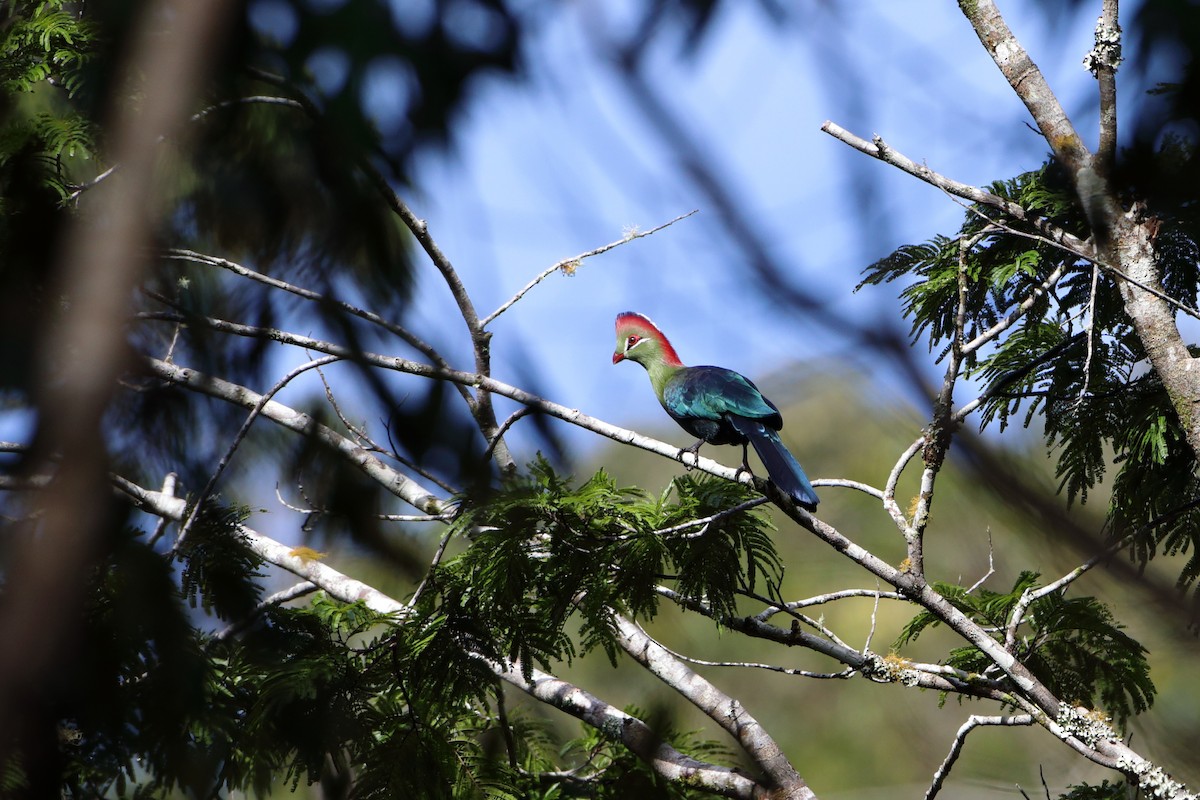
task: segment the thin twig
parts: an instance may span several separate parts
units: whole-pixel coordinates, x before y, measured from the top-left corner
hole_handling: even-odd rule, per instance
[[[152,549],[157,542],[163,535],[169,522],[168,518],[164,516],[159,518],[154,531],[147,542],[147,546]],[[166,497],[175,497],[175,491],[177,483],[177,474],[172,472],[165,476],[161,492]]]
[[[507,417],[499,427],[494,436],[491,437],[483,456],[485,462],[491,458],[494,448],[508,430],[518,421],[529,414],[533,413],[533,409],[527,406],[522,406]]]
[[[1015,644],[1017,630],[1024,621],[1027,610],[1034,602],[1055,592],[1065,590],[1069,585],[1131,542],[1133,537],[1127,536],[1112,543],[1103,551],[1058,579],[1042,587],[1026,589],[1013,607],[1005,633],[1005,647],[1011,651]]]
[[[989,716],[973,715],[959,728],[948,754],[935,773],[931,784],[925,795],[925,800],[933,800],[941,789],[947,776],[960,755],[965,743],[966,736],[978,726],[1028,726],[1033,724],[1035,718],[1030,714],[1019,715]]]
[[[987,536],[989,548],[988,551],[988,569],[986,573],[974,583],[971,587],[967,589],[966,594],[970,594],[978,588],[989,578],[995,573],[994,562],[993,542],[991,532],[989,527],[987,531]]]
[[[788,604],[777,601],[773,599],[745,589],[741,589],[736,593],[760,602],[767,606],[773,606],[783,613],[819,632],[833,642],[841,647],[849,649],[849,645],[821,622],[797,611]]]
[[[875,589],[844,589],[800,600],[787,602],[781,605],[769,604],[767,608],[755,615],[755,619],[765,622],[775,615],[783,611],[820,605],[844,599],[870,597],[876,600],[885,599],[904,601],[908,600],[898,592],[886,591]]]
[[[343,412],[335,397],[332,389],[322,370],[317,368],[317,372],[325,391],[326,398],[338,418],[352,435],[356,438],[358,444],[371,451],[379,453],[389,452],[372,439],[366,431],[365,422],[362,428],[355,426]]]
[[[555,271],[562,271],[568,275],[572,275],[584,259],[599,255],[640,238],[647,237],[697,213],[700,209],[695,209],[647,231],[631,230],[620,239],[589,251],[560,261],[541,272],[508,300],[490,314],[480,320],[480,326],[485,328],[493,321],[517,302],[527,293]]]
[[[861,652],[865,656],[871,651],[870,645],[876,630],[877,620],[877,616],[881,597],[879,591],[876,591],[872,607],[869,630],[866,637],[863,648]]]
[[[812,482],[815,487],[835,487],[852,489],[869,495],[877,499],[882,500],[884,495],[883,491],[875,487],[865,483],[848,479],[832,478],[815,479]]]
[[[185,261],[218,267],[239,276],[325,306],[336,308],[380,327],[396,336],[422,354],[433,363],[443,368],[450,368],[449,363],[430,345],[402,326],[388,320],[376,313],[327,296],[320,293],[256,271],[232,261],[186,249],[167,249],[160,254],[167,260]],[[458,389],[464,393],[470,405],[474,403],[473,399],[463,386]]]
[[[261,397],[252,409],[218,463],[203,489],[197,497],[170,550],[172,555],[176,556],[195,523],[202,508],[212,494],[217,482],[251,427],[271,398],[297,377],[307,371],[341,360],[341,356],[327,355],[296,367],[285,375]]]
[[[827,121],[819,128],[824,132],[867,155],[874,157],[949,193],[973,202],[993,207],[1001,210],[1010,216],[1032,226],[1051,242],[1064,246],[1073,252],[1083,254],[1090,259],[1096,255],[1091,244],[1059,228],[1044,218],[1033,215],[1018,204],[975,186],[959,182],[946,177],[894,150],[878,136],[869,142],[853,134],[831,121]]]
[[[414,592],[409,604],[415,607],[429,582],[444,556],[447,546],[453,535],[454,530],[453,525],[442,537],[424,577]]]
[[[768,497],[759,497],[741,503],[713,514],[709,516],[693,520],[666,528],[658,529],[652,532],[655,535],[664,536],[697,527],[705,528],[712,522],[753,508],[768,502]]]
[[[224,641],[246,629],[259,617],[271,608],[317,591],[319,587],[310,580],[304,580],[284,590],[274,593],[263,600],[244,618],[228,626],[213,637],[217,641]]]
[[[1083,370],[1083,380],[1078,397],[1075,404],[1077,408],[1082,404],[1087,394],[1090,383],[1090,375],[1095,345],[1094,341],[1097,315],[1096,310],[1096,303],[1099,274],[1099,268],[1093,264],[1088,307],[1089,311],[1088,316],[1086,348],[1086,355]]]
[[[377,514],[376,517],[382,521],[414,523],[429,522],[443,522],[452,520],[454,516],[451,512],[444,514],[431,514],[417,515],[395,514]]]
[[[848,679],[854,676],[857,671],[851,668],[844,669],[838,672],[819,672],[795,668],[789,668],[778,665],[756,662],[712,661],[688,656],[665,646],[659,641],[658,645],[675,657],[683,661],[702,666],[760,669],[779,673],[787,675],[820,679]]]
[[[899,529],[906,534],[910,529],[909,522],[895,500],[895,494],[900,476],[907,465],[921,450],[926,441],[926,437],[923,433],[902,453],[890,472],[884,489],[882,498],[884,507],[888,512]]]

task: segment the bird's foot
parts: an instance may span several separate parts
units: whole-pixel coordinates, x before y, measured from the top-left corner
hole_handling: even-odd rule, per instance
[[[747,462],[743,461],[736,470],[734,478],[735,481],[739,481],[742,473],[745,473],[753,478],[754,474]]]
[[[698,465],[698,452],[700,448],[704,443],[705,439],[699,439],[692,446],[685,448],[681,448],[680,452],[679,459],[684,465],[686,470],[690,471]],[[693,457],[690,464],[684,457],[684,453],[690,453]]]

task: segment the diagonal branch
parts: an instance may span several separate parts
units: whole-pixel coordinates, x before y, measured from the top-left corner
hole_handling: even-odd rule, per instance
[[[359,157],[356,164],[388,206],[409,230],[446,283],[470,335],[474,355],[476,372],[482,375],[491,375],[491,333],[484,329],[471,298],[453,265],[429,231],[426,221],[419,218],[393,188],[386,178],[368,158]],[[473,415],[485,439],[493,443],[492,453],[502,472],[511,475],[517,467],[502,437],[498,435],[498,424],[490,396],[486,390],[479,388],[474,398]],[[301,108],[315,121],[321,121],[323,113],[307,94],[297,89],[284,77],[260,69],[251,69],[252,74],[261,81],[293,91]]]
[[[695,209],[647,231],[632,230],[620,239],[567,259],[562,260],[547,268],[540,273],[513,296],[494,311],[480,321],[480,326],[484,328],[515,304],[526,294],[551,274],[560,270],[565,274],[572,275],[584,259],[599,255],[635,240],[649,236],[697,213],[699,209]]]
[[[276,341],[309,350],[356,359],[362,363],[428,378],[482,388],[569,423],[574,424],[624,444],[629,444],[667,457],[715,476],[754,486],[761,492],[769,483],[744,471],[726,467],[711,459],[608,423],[484,375],[436,367],[402,358],[367,352],[354,352],[349,348],[329,342],[276,329],[245,325],[212,318],[188,317],[191,324],[204,324],[216,330],[237,335]],[[146,361],[157,375],[211,395],[209,384],[220,384],[224,388],[215,395],[241,404],[246,396],[259,396],[244,388],[151,358]],[[143,313],[137,318],[176,321],[183,319],[171,314]],[[289,409],[284,417],[299,413]]]
[[[831,121],[826,121],[821,127],[822,131],[863,153],[896,167],[907,173],[948,193],[972,202],[999,209],[1010,217],[1029,225],[1049,241],[1091,260],[1095,260],[1100,257],[1093,244],[1057,227],[1043,217],[1032,214],[1019,204],[972,185],[950,179],[911,159],[887,145],[881,137],[875,136],[873,142],[869,142],[853,134]]]
[[[390,492],[426,514],[441,514],[451,509],[450,505],[408,477],[389,466],[355,442],[318,422],[309,415],[286,406],[274,400],[269,400],[247,388],[176,364],[149,358],[144,361],[151,373],[158,377],[202,394],[229,402],[249,410],[258,409],[259,415],[293,431],[306,435],[311,435],[337,452]]]
[[[201,491],[192,505],[191,511],[183,523],[171,549],[172,554],[178,553],[205,504],[212,494],[218,481],[263,408],[271,399],[294,379],[305,372],[341,360],[336,356],[326,356],[301,365],[290,371],[272,386],[258,401],[242,424]]]
[[[756,719],[752,717],[737,699],[722,692],[655,641],[636,623],[620,615],[614,615],[619,645],[642,666],[686,698],[733,737],[764,775],[772,797],[800,800],[815,800],[816,795],[808,787],[778,745]]]
[[[467,655],[486,665],[499,678],[542,702],[555,707],[599,730],[648,763],[655,773],[670,781],[698,786],[721,796],[743,800],[767,800],[769,794],[758,783],[738,770],[701,761],[684,754],[664,742],[641,720],[616,708],[575,685],[535,668],[526,670],[517,664],[503,664],[468,650]],[[293,549],[244,525],[239,525],[239,530],[250,549],[266,561],[289,571],[341,601],[349,603],[361,602],[378,613],[393,615],[402,621],[413,614],[413,606],[398,601],[369,585],[350,577],[315,559],[306,559],[294,554]],[[150,513],[179,520],[187,508],[183,500],[145,489],[118,477],[116,484],[139,508]]]
[[[1007,24],[993,0],[976,0],[959,5],[982,44],[1014,91],[1025,105],[1058,160],[1073,174],[1092,168],[1092,158],[1042,73]]]
[[[955,737],[950,750],[946,758],[935,773],[930,787],[925,796],[925,800],[933,800],[941,789],[950,770],[958,758],[965,744],[966,736],[978,726],[1028,726],[1034,723],[1033,715],[1025,714],[1020,715],[988,716],[972,715],[960,728]]]
[[[399,338],[437,365],[448,368],[449,364],[433,347],[402,326],[384,318],[376,313],[324,295],[320,293],[256,271],[233,261],[185,249],[172,248],[162,252],[161,257],[168,260],[192,262],[218,267],[239,276],[276,289],[290,293],[322,305],[333,307],[378,326]]]
[[[864,652],[805,631],[797,623],[792,629],[785,629],[764,621],[760,615],[727,617],[718,614],[703,600],[687,597],[667,587],[657,586],[656,592],[682,608],[700,614],[742,634],[788,646],[803,647],[831,658],[874,681],[883,682],[899,682],[906,686],[995,700],[1001,702],[1011,702],[1011,697],[999,682],[963,672],[941,665],[923,665],[907,661],[905,670],[887,666],[886,660],[871,652]]]

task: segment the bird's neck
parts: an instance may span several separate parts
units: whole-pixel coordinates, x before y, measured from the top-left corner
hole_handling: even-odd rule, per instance
[[[677,360],[657,359],[645,365],[658,400],[662,402],[666,385],[671,378],[686,367]]]

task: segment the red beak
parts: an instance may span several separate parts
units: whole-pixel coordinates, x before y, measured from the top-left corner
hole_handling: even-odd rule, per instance
[[[614,365],[625,359],[624,353],[618,351],[613,354],[612,358],[612,362]]]

